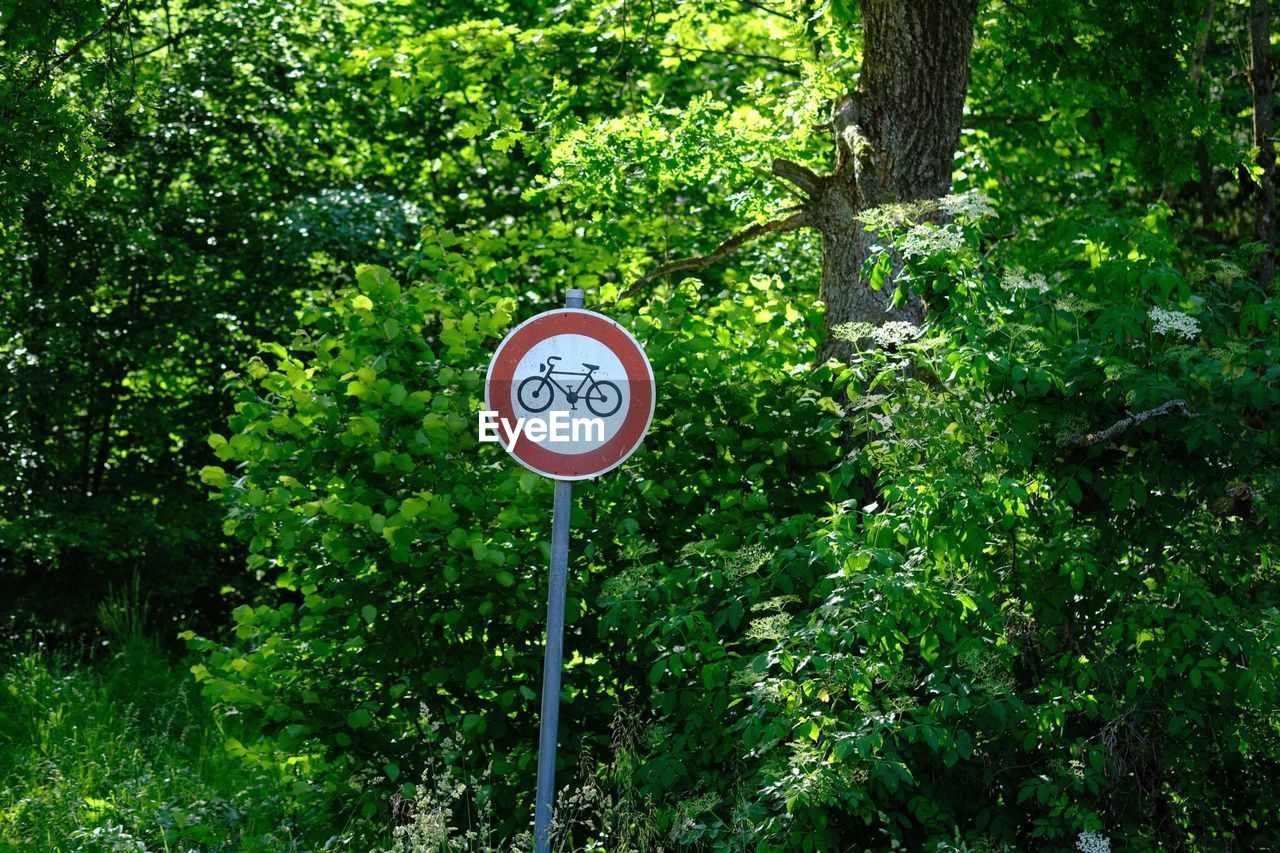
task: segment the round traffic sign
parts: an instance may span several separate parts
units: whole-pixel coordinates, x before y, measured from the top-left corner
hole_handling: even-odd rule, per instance
[[[498,440],[517,461],[541,475],[562,480],[590,479],[617,467],[638,448],[651,423],[655,400],[654,374],[641,346],[625,328],[603,315],[583,309],[567,308],[543,312],[519,325],[499,344],[487,372],[485,395],[491,429],[489,440]],[[481,417],[482,439],[486,421]]]

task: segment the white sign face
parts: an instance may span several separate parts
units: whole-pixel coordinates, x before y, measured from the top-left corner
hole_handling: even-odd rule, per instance
[[[626,375],[622,362],[609,348],[593,338],[577,334],[567,334],[548,338],[534,345],[518,363],[514,414],[529,423],[538,418],[551,421],[557,412],[574,427],[568,440],[543,439],[539,444],[562,454],[581,454],[601,446],[619,432],[629,411],[630,395],[629,382],[615,380]]]
[[[583,479],[597,476],[619,465],[638,447],[652,419],[655,397],[652,371],[641,347],[625,329],[602,315],[580,309],[560,309],[535,316],[512,331],[496,350],[486,381],[486,400],[494,433],[512,455],[529,469],[556,479]]]

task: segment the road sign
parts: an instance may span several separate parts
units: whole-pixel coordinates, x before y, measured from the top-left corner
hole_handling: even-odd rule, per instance
[[[653,372],[641,346],[625,328],[601,314],[577,308],[563,308],[536,315],[518,326],[501,342],[490,364],[485,389],[487,409],[496,414],[497,435],[514,458],[535,472],[559,480],[591,479],[618,466],[638,448],[652,420],[655,398]]]
[[[571,288],[566,294],[566,308],[544,312],[520,324],[500,344],[490,364],[485,389],[487,412],[481,414],[482,431],[486,415],[493,415],[498,439],[521,464],[555,481],[546,638],[544,663],[534,837],[536,853],[550,853],[563,647],[563,632],[573,480],[596,477],[618,466],[638,448],[651,423],[655,400],[654,375],[642,348],[628,331],[605,316],[583,309],[583,291]]]

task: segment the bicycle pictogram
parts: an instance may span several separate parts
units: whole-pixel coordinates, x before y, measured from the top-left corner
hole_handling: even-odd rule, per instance
[[[550,407],[554,401],[557,392],[563,394],[573,411],[577,410],[576,404],[580,401],[585,403],[588,410],[597,417],[606,418],[616,413],[622,405],[622,392],[612,381],[596,379],[593,374],[600,369],[599,365],[583,363],[584,372],[555,369],[555,363],[562,359],[558,356],[549,356],[545,362],[538,367],[540,375],[527,377],[519,383],[516,396],[519,404],[530,413],[539,413]],[[574,388],[573,381],[563,384],[554,377],[581,377]]]

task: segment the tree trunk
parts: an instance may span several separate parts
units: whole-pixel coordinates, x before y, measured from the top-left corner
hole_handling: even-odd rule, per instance
[[[1252,57],[1251,80],[1254,104],[1253,132],[1255,145],[1259,147],[1258,164],[1262,170],[1259,189],[1255,201],[1255,237],[1264,246],[1257,270],[1258,282],[1268,290],[1273,284],[1275,277],[1276,231],[1276,172],[1274,94],[1270,54],[1270,19],[1269,0],[1250,0],[1250,33]]]
[[[1207,146],[1203,138],[1198,138],[1195,145],[1195,159],[1198,175],[1196,189],[1200,204],[1203,224],[1207,226],[1213,222],[1215,214],[1216,192],[1215,177]],[[1198,91],[1213,30],[1213,20],[1216,8],[1216,0],[1210,0],[1206,4],[1202,17],[1202,31],[1196,42],[1194,57],[1189,75],[1194,88]]]
[[[819,175],[797,163],[781,159],[773,161],[774,174],[796,186],[808,199],[784,218],[753,225],[732,236],[708,254],[664,263],[636,281],[620,298],[632,297],[654,280],[712,265],[754,238],[801,228],[816,228],[822,235],[821,295],[826,305],[827,339],[821,357],[846,357],[852,345],[830,334],[840,324],[859,321],[879,326],[889,321],[924,322],[925,305],[917,293],[896,306],[891,303],[899,262],[889,283],[877,292],[858,280],[874,239],[858,221],[859,212],[886,204],[937,198],[949,193],[954,156],[958,144],[967,86],[977,0],[860,0],[864,36],[863,61],[858,86],[835,105],[831,125],[834,134],[835,168],[830,175]]]
[[[845,322],[865,322],[878,325],[891,320],[921,323],[926,309],[917,294],[896,308],[891,305],[892,286],[875,292],[857,280],[872,244],[872,236],[855,219],[860,211],[885,204],[941,197],[949,192],[968,81],[976,0],[863,0],[861,6],[864,29],[863,63],[858,87],[837,105],[833,115],[837,169],[824,183],[823,191],[811,204],[812,224],[823,234],[822,297],[826,304],[828,331]],[[829,336],[826,355],[840,355],[843,343]]]

